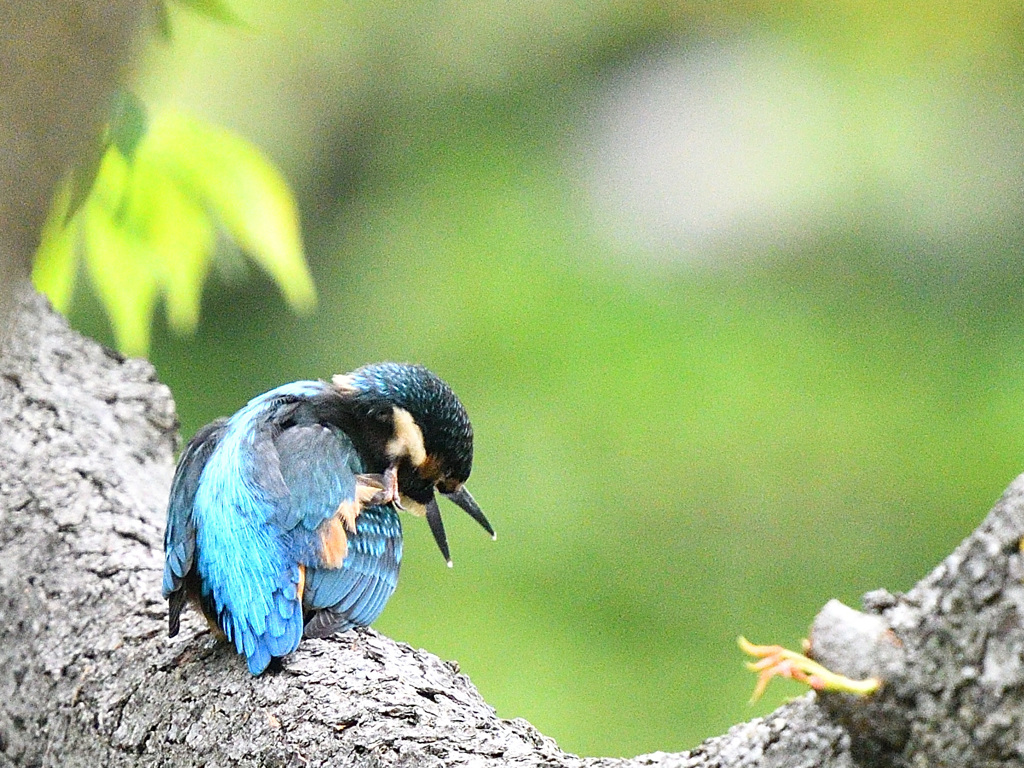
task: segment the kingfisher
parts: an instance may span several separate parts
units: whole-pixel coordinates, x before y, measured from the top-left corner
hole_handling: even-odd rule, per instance
[[[272,659],[294,652],[302,637],[322,637],[372,623],[396,588],[402,554],[402,530],[398,509],[424,517],[449,568],[453,564],[435,492],[453,501],[496,539],[493,528],[465,486],[473,463],[473,430],[464,407],[448,385],[424,366],[381,362],[323,381],[297,381],[256,396],[230,418],[219,418],[198,431],[181,454],[171,488],[167,516],[163,594],[169,605],[169,637],[177,636],[182,608],[189,599],[205,616],[217,636],[234,644],[254,676],[265,671]]]

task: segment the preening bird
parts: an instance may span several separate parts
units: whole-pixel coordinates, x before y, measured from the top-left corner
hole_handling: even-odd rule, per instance
[[[435,490],[457,504],[494,537],[494,530],[465,486],[473,459],[473,431],[465,409],[447,384],[420,365],[379,363],[324,381],[294,381],[258,396],[231,417],[219,419],[199,430],[181,454],[170,492],[165,539],[164,597],[169,601],[169,637],[178,634],[181,609],[191,598],[213,627],[245,655],[252,675],[264,671],[272,659],[294,651],[303,637],[320,637],[370,623],[378,617],[396,587],[402,553],[402,531],[397,509],[425,516],[442,555],[452,565]]]

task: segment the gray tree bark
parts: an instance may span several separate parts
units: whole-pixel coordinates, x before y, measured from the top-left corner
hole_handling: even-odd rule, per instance
[[[217,644],[193,613],[176,640],[165,638],[165,605],[160,595],[162,525],[177,438],[173,401],[146,361],[127,360],[72,332],[41,298],[28,291],[0,365],[0,766],[229,766],[540,765],[601,768],[651,766],[794,768],[872,766],[1024,766],[1024,570],[1019,544],[1024,533],[1024,479],[1017,479],[978,529],[909,594],[898,596],[881,591],[868,594],[863,613],[829,603],[811,629],[812,653],[828,667],[853,677],[879,675],[884,687],[869,698],[809,693],[765,717],[743,724],[687,753],[646,755],[629,760],[583,759],[567,754],[524,721],[499,719],[456,665],[368,630],[303,643],[276,672],[251,678],[231,648]]]

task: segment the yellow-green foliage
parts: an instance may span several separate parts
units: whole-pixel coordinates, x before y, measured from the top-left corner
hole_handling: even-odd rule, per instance
[[[60,311],[68,310],[78,264],[81,260],[109,317],[119,348],[127,354],[143,354],[148,350],[152,317],[158,298],[163,297],[170,326],[185,333],[197,325],[203,284],[214,257],[219,228],[273,277],[292,308],[305,311],[315,304],[315,292],[303,252],[296,204],[285,180],[257,148],[239,136],[181,112],[167,111],[156,114],[129,148],[114,136],[103,154],[94,183],[80,206],[74,206],[74,184],[70,178],[59,193],[42,236],[33,276],[37,288],[47,294]]]

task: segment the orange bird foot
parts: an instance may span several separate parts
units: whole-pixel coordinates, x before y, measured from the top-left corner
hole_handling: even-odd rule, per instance
[[[356,475],[357,484],[356,493],[357,500],[362,507],[379,506],[390,504],[394,505],[397,509],[403,509],[400,499],[397,476],[397,466],[392,465],[382,474],[360,474]]]
[[[737,640],[742,651],[761,660],[747,663],[747,668],[758,673],[758,680],[750,700],[752,704],[762,696],[768,684],[773,677],[789,678],[805,684],[817,691],[843,692],[863,696],[871,695],[881,687],[881,681],[875,677],[859,680],[855,680],[833,672],[804,655],[777,645],[754,645],[741,636]],[[809,642],[804,640],[804,651],[808,650]]]

